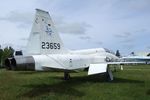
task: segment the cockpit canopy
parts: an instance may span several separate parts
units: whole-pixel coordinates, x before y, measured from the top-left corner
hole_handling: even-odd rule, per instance
[[[116,54],[113,52],[113,51],[106,48],[104,48],[105,52],[110,53],[114,55]]]

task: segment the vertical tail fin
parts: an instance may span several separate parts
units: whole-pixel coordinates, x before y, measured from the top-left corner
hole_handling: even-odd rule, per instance
[[[29,40],[27,46],[27,54],[53,54],[62,53],[66,53],[68,52],[67,49],[65,49],[61,39],[60,38],[60,37],[54,26],[54,23],[53,23],[51,18],[48,12],[38,9],[36,9],[36,13],[32,29],[30,35]]]

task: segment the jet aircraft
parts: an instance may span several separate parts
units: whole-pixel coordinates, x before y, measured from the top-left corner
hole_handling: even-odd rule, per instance
[[[31,70],[40,71],[55,70],[59,70],[64,72],[64,79],[66,79],[66,80],[70,78],[70,72],[82,69],[88,68],[88,75],[92,75],[102,73],[106,73],[107,77],[109,80],[113,80],[113,76],[111,71],[109,67],[110,64],[121,64],[121,62],[118,62],[118,58],[114,53],[107,49],[103,48],[88,49],[82,50],[78,50],[72,51],[66,48],[65,47],[58,33],[50,16],[48,12],[43,10],[37,9],[36,8],[36,12],[32,28],[27,45],[27,51],[26,55],[20,56],[16,56],[12,58],[9,58],[5,60],[5,64],[7,67],[7,69],[14,70]]]

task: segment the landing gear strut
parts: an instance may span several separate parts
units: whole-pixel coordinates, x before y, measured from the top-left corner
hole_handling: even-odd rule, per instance
[[[113,79],[112,71],[110,69],[108,65],[106,75],[107,81],[112,81]]]
[[[69,80],[70,78],[70,74],[68,72],[64,72],[64,80]]]

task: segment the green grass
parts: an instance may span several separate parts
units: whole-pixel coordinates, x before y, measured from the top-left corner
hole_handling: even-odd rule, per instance
[[[114,81],[110,82],[105,81],[104,77],[103,75],[91,76],[87,76],[87,72],[73,73],[71,73],[71,79],[67,81],[63,81],[63,73],[61,72],[43,72],[21,71],[8,71],[4,69],[0,69],[0,100],[17,100],[15,99],[22,100],[30,100],[28,99],[35,100],[87,100],[150,100],[150,65],[134,65],[132,66],[124,67],[124,70],[122,71],[117,70],[116,72],[113,72],[114,77]]]

